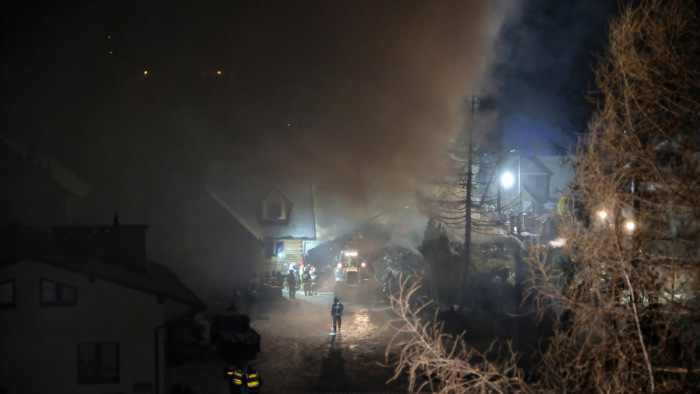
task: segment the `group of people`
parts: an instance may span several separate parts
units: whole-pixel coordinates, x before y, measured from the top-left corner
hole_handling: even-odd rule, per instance
[[[249,393],[259,393],[262,385],[262,381],[257,371],[250,364],[245,372],[243,366],[239,364],[234,365],[230,364],[226,366],[224,373],[224,377],[227,381],[230,389],[230,394]]]
[[[303,291],[305,296],[310,296],[318,294],[318,277],[314,266],[308,266],[304,267],[301,263],[299,267],[292,263],[288,275],[286,275],[286,281],[290,299],[294,299],[297,289],[297,285],[299,285]]]
[[[264,273],[261,279],[257,280],[262,282],[262,285],[272,293],[282,295],[282,287],[287,287],[289,291],[289,298],[294,299],[297,291],[302,290],[306,296],[318,295],[318,275],[314,266],[308,265],[304,266],[303,264],[291,264],[288,274],[283,274],[279,271],[274,270],[269,273]]]

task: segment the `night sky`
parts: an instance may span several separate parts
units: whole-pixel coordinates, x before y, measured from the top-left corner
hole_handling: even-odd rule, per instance
[[[569,142],[561,136],[580,131],[592,108],[583,97],[592,84],[591,69],[604,44],[607,18],[617,10],[616,2],[603,0],[564,2],[555,0],[499,1],[463,1],[169,1],[115,2],[71,1],[59,2],[15,1],[4,7],[2,18],[2,134],[55,156],[94,187],[94,212],[113,211],[115,206],[127,207],[138,222],[159,185],[173,179],[198,180],[214,163],[293,176],[310,175],[336,206],[328,211],[361,218],[400,206],[419,184],[435,175],[450,139],[465,122],[459,110],[465,97],[478,88],[495,97],[503,138],[516,147],[538,136]]]

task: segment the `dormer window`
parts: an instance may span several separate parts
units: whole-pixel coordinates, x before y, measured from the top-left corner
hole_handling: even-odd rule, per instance
[[[261,218],[263,223],[268,224],[280,224],[289,222],[289,215],[291,208],[291,204],[287,198],[278,190],[273,190],[262,200],[261,207]]]
[[[264,212],[264,219],[269,220],[285,220],[285,213],[283,208],[284,204],[282,201],[282,203],[266,202],[264,209],[267,212]]]

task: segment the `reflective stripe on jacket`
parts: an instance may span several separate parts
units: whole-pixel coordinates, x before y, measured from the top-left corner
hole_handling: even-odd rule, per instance
[[[246,374],[247,387],[257,387],[260,385],[260,381],[257,372],[253,372],[255,373],[250,373]]]
[[[243,382],[243,372],[240,370],[232,370],[234,371],[229,370],[227,373],[232,379],[233,384],[237,385],[238,386],[242,386]]]

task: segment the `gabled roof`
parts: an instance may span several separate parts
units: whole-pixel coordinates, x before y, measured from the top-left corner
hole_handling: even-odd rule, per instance
[[[23,158],[30,160],[34,166],[47,172],[52,179],[68,191],[79,197],[84,197],[91,191],[91,187],[81,180],[81,179],[53,157],[38,150],[31,151],[19,143],[5,136],[0,135],[0,139]]]
[[[143,270],[136,270],[117,264],[86,257],[80,257],[69,254],[61,250],[50,232],[18,225],[12,224],[0,227],[0,268],[14,264],[28,259],[88,276],[91,279],[98,279],[155,295],[160,298],[168,299],[186,304],[196,308],[205,309],[205,305],[179,278],[163,265],[151,262],[143,262]]]
[[[522,155],[521,172],[522,175],[552,175],[553,172],[540,159],[538,156],[530,155]]]
[[[243,177],[237,174],[227,177],[220,175],[211,177],[207,187],[207,192],[237,220],[259,239],[297,239],[312,240],[316,239],[314,206],[313,201],[313,191],[310,183],[286,180],[280,181],[251,176]],[[262,201],[272,192],[279,192],[291,205],[289,223],[278,223],[270,224],[261,222],[260,209]]]

